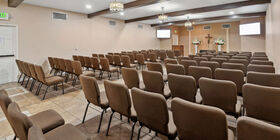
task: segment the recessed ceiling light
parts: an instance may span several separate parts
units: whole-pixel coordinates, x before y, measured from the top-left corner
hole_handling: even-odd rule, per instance
[[[124,14],[124,12],[120,12],[119,14],[123,16]]]
[[[86,9],[92,9],[92,5],[88,4],[85,5]]]
[[[232,11],[228,13],[231,15],[236,14]]]

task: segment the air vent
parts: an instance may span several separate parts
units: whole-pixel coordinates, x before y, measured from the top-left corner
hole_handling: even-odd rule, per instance
[[[138,27],[139,29],[143,29],[143,25],[140,25],[139,23]]]
[[[231,28],[231,24],[222,24],[222,28],[224,29],[228,29]]]
[[[53,19],[58,20],[67,20],[68,15],[64,13],[54,12],[53,13]]]
[[[111,21],[110,19],[109,24],[109,25],[114,26],[116,25],[116,21]]]
[[[194,29],[194,27],[192,25],[191,27],[187,27],[188,32],[189,31],[193,31]]]
[[[206,30],[211,30],[211,26],[209,25],[207,25],[203,27],[205,31]]]

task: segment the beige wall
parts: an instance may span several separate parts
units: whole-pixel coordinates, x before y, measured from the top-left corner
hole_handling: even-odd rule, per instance
[[[156,30],[148,25],[143,25],[143,29],[139,29],[137,23],[126,24],[122,21],[113,20],[117,22],[116,26],[112,26],[108,23],[110,19],[99,17],[88,19],[86,15],[71,12],[61,11],[68,14],[68,21],[58,21],[50,19],[53,11],[60,11],[54,9],[46,8],[23,4],[16,8],[7,8],[7,0],[0,0],[0,7],[1,11],[8,12],[11,17],[9,21],[0,21],[0,24],[14,24],[18,25],[19,33],[19,59],[21,59],[38,64],[42,64],[46,61],[48,56],[67,58],[71,58],[72,54],[81,55],[90,55],[93,53],[100,53],[115,52],[148,49],[159,49],[160,42],[156,37]]]
[[[276,68],[276,72],[279,73],[280,73],[280,56],[279,54],[280,50],[279,46],[280,42],[280,15],[280,1],[278,0],[272,0],[272,1],[267,11],[266,22],[266,51],[271,60],[274,61],[275,66]]]

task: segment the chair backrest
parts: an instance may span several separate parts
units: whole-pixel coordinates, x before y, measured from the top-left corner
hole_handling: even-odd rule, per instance
[[[247,74],[247,70],[244,64],[236,63],[223,63],[222,66],[222,68],[227,69],[234,69],[244,71],[242,72],[246,75]]]
[[[151,92],[144,91],[136,88],[133,88],[131,92],[134,107],[137,114],[137,120],[152,129],[156,131],[164,134],[169,132],[168,131],[169,115],[165,98],[159,94],[155,94]]]
[[[168,58],[170,58],[174,59],[175,58],[175,54],[174,51],[170,50],[167,50],[166,53]]]
[[[176,74],[185,75],[185,69],[183,65],[173,64],[166,64],[166,66],[167,74],[172,73]]]
[[[51,68],[55,68],[55,67],[54,64],[55,66],[54,61],[52,57],[48,57],[48,60]]]
[[[270,65],[260,65],[250,64],[249,66],[248,64],[247,70],[250,71],[258,72],[269,73],[275,73],[275,67]]]
[[[72,64],[72,61],[67,59],[64,59],[64,61],[66,68],[66,72],[73,73],[74,72]]]
[[[106,55],[106,57],[109,61],[109,64],[113,65],[114,63],[113,55]]]
[[[211,60],[212,57],[213,59],[214,55],[203,55],[200,57],[205,57],[209,60]]]
[[[115,111],[126,116],[131,116],[131,101],[130,94],[128,89],[125,85],[118,83],[106,80],[105,79],[104,84],[105,90],[108,100],[110,108]]]
[[[28,134],[28,140],[46,140],[46,138],[45,138],[41,128],[37,127],[39,126],[33,125],[30,129],[29,127]]]
[[[89,102],[94,104],[98,106],[100,106],[100,92],[99,87],[97,81],[94,77],[85,76],[81,75],[82,76],[79,76],[81,84],[85,97]]]
[[[114,62],[114,64],[117,66],[121,66],[122,65],[121,62],[121,57],[119,55],[115,55],[113,56]]]
[[[145,61],[144,54],[136,54],[136,59],[138,63],[139,64],[144,65],[145,63]]]
[[[219,63],[219,67],[221,67],[224,62],[227,62],[227,59],[225,58],[211,58],[210,61],[214,61]]]
[[[98,57],[91,57],[90,59],[92,67],[94,70],[99,70],[100,69],[100,65],[99,62]]]
[[[267,61],[259,60],[253,60],[252,59],[251,64],[264,65],[269,65],[273,66],[275,64],[271,61]]]
[[[85,67],[91,67],[92,65],[91,64],[90,57],[84,57],[85,65]]]
[[[204,77],[208,78],[212,78],[212,70],[208,67],[194,66],[190,66],[188,70],[189,75],[194,77],[196,80],[197,85],[199,88],[199,82],[198,82],[200,78]]]
[[[245,56],[232,56],[231,59],[235,59],[248,60],[249,62],[249,57]]]
[[[134,87],[140,88],[139,87],[140,82],[139,77],[139,75],[136,69],[134,68],[122,68],[121,71],[122,71],[122,75],[124,82],[129,89],[133,88]]]
[[[98,54],[92,54],[92,57],[97,57],[98,59]]]
[[[121,57],[122,63],[123,61],[123,66],[128,68],[132,67],[130,66],[131,64],[130,57],[125,55]]]
[[[243,103],[246,110],[246,116],[247,116],[271,122],[278,124],[280,124],[280,101],[279,103],[280,97],[280,88],[270,87],[257,85],[251,84],[245,84],[243,87]]]
[[[160,59],[161,60],[165,60],[167,58],[166,51],[159,51],[159,54],[158,52]]]
[[[86,67],[85,66],[84,56],[78,56],[78,61],[80,61],[82,67]]]
[[[168,74],[168,80],[169,90],[170,88],[172,98],[178,97],[188,101],[195,102],[196,100],[197,88],[195,79],[191,76],[182,75],[172,74]]]
[[[177,60],[176,59],[172,59],[168,58],[164,60],[165,67],[167,64],[178,64]]]
[[[180,56],[178,57],[177,58],[179,63],[183,60],[191,60],[191,58],[186,56],[184,57],[185,56]]]
[[[98,54],[98,57],[101,58],[105,58],[105,55],[103,54]]]
[[[232,63],[238,63],[246,65],[245,66],[246,68],[249,64],[249,61],[246,59],[231,59],[227,62]]]
[[[35,68],[34,64],[30,64],[30,62],[28,65],[30,73],[31,73],[31,77],[36,80],[38,79],[35,69]]]
[[[60,69],[60,67],[59,58],[53,58],[53,61],[55,65],[54,64],[55,69]],[[78,58],[78,57],[77,56],[77,58]]]
[[[64,59],[60,58],[58,59],[59,63],[59,67],[61,69],[59,70],[66,71],[66,67]]]
[[[280,74],[267,73],[257,72],[248,72],[247,77],[247,83],[249,83],[258,85],[274,87],[279,87],[280,89]]]
[[[144,81],[145,89],[146,91],[153,92],[161,94],[164,94],[164,83],[162,75],[160,72],[152,71],[142,71],[143,83]]]
[[[28,64],[30,63],[24,62],[23,61],[23,66],[25,70],[25,74],[28,76],[31,76],[31,72],[30,72]]]
[[[12,102],[8,107],[8,114],[11,120],[12,126],[14,126],[14,130],[16,131],[17,137],[21,140],[27,140],[28,136],[28,132],[29,128],[33,126],[33,124],[31,120],[24,114],[23,114],[18,106],[15,102]]]
[[[174,98],[171,103],[171,108],[173,116],[173,119],[176,126],[179,139],[186,140],[190,139],[193,140],[227,140],[228,138],[228,130],[227,121],[225,113],[221,109],[214,107],[202,105],[183,100],[178,98]]]
[[[151,62],[157,62],[157,57],[156,53],[149,53],[149,58]]]
[[[81,65],[80,61],[72,61],[73,71],[74,69],[74,74],[78,75],[78,76],[82,74],[83,73],[82,69],[82,65]]]
[[[79,61],[78,56],[74,55],[72,56],[73,58],[73,60],[78,61],[78,59]]]
[[[222,58],[227,59],[227,62],[230,58],[230,56],[222,55],[217,55],[216,58]]]
[[[209,67],[211,69],[212,73],[212,77],[215,78],[215,70],[220,67],[220,64],[218,62],[212,61],[201,61],[200,64],[200,66],[207,67]]]
[[[148,61],[149,57],[147,52],[143,52],[140,54],[143,54],[145,62],[146,61]]]
[[[161,64],[160,63],[156,63],[150,62],[148,63],[147,64],[147,69],[150,71],[155,71],[160,72],[163,76],[163,68]]]
[[[259,60],[268,61],[270,60],[266,57],[251,57],[251,61],[254,60]]]
[[[185,74],[188,75],[188,70],[189,66],[197,66],[198,65],[196,61],[194,60],[182,60],[178,62],[180,63],[179,64],[183,65],[185,69]]]
[[[208,58],[204,57],[195,57],[192,59],[196,61],[199,66],[200,64],[200,62],[203,61],[208,61]]]
[[[182,55],[180,50],[175,50],[174,53],[176,57],[178,57]]]
[[[200,89],[200,93],[203,99],[203,104],[217,107],[223,110],[227,113],[233,115],[236,113],[237,93],[237,89],[235,83],[234,83],[231,81],[224,80],[220,80],[205,78],[201,78],[199,81]]]
[[[237,93],[240,95],[242,95],[242,88],[245,83],[244,79],[244,75],[243,71],[240,70],[228,69],[219,68],[215,70],[215,79],[222,80],[227,80],[231,81],[235,83],[237,88]]]
[[[267,139],[272,140],[279,140],[280,136],[280,127],[252,118],[243,116],[245,117],[242,117],[238,118],[237,123],[237,140],[263,140]]]
[[[196,58],[196,55],[195,55],[190,54],[189,56],[188,54],[188,56],[192,61],[195,56]]]
[[[100,61],[101,69],[105,71],[110,71],[110,69],[109,62],[107,58],[100,58]]]
[[[40,82],[45,83],[46,82],[45,79],[45,74],[42,67],[43,66],[35,65],[35,69],[37,77]]]
[[[22,73],[24,73],[24,71],[21,64],[22,62],[19,60],[17,59],[15,60],[19,71]]]

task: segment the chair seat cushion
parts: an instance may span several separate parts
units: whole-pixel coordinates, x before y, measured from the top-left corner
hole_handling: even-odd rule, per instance
[[[32,116],[30,116],[30,118],[34,124],[36,124],[42,129],[43,133],[45,133],[49,131],[62,125],[64,125],[65,121],[64,120],[56,111],[52,110],[47,110],[42,112],[41,112]]]
[[[55,129],[54,130],[49,132],[45,134],[46,139],[49,140],[91,140],[88,137],[75,127],[74,126],[70,124],[65,124],[67,125],[64,125]]]
[[[118,72],[118,68],[110,68],[110,72]]]
[[[95,76],[94,72],[90,71],[83,71],[83,74],[81,75],[88,76]]]
[[[54,76],[46,78],[46,83],[47,85],[51,85],[63,82],[65,80],[61,77],[57,76]]]
[[[228,140],[234,140],[235,139],[234,132],[232,130],[228,129]]]

